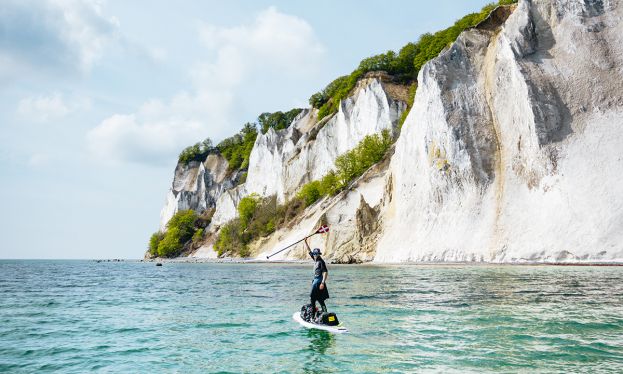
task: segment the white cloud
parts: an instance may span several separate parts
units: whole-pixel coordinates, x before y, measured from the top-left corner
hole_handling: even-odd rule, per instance
[[[304,20],[295,16],[282,13],[272,7],[259,13],[251,24],[232,27],[219,27],[202,23],[199,29],[199,36],[205,47],[212,52],[213,58],[196,64],[190,72],[194,86],[191,92],[182,92],[166,102],[158,99],[146,102],[133,114],[116,114],[106,119],[88,133],[87,137],[89,149],[99,160],[121,162],[126,161],[152,163],[157,164],[174,159],[182,148],[209,136],[216,140],[232,133],[232,128],[241,127],[241,124],[232,124],[233,111],[241,104],[236,101],[249,80],[261,75],[268,79],[287,76],[293,79],[302,79],[315,70],[324,56],[324,47],[317,39],[311,26]]]
[[[236,79],[255,72],[264,72],[268,70],[298,74],[302,71],[306,73],[316,68],[319,59],[324,53],[324,47],[316,38],[312,27],[304,20],[298,17],[279,12],[276,8],[271,7],[259,13],[252,25],[227,28],[222,28],[205,24],[200,27],[201,39],[206,47],[217,52],[216,61],[200,66],[196,72],[196,77],[204,79],[209,83],[216,81],[220,83],[231,84],[239,83]]]
[[[80,66],[84,69],[88,70],[96,60],[100,58],[105,47],[114,39],[118,38],[119,21],[114,17],[106,17],[103,13],[99,1],[73,0],[49,0],[51,6],[62,14],[62,18],[60,34],[62,39],[72,48],[76,50]]]
[[[55,92],[49,95],[45,95],[29,97],[23,99],[18,103],[17,112],[22,117],[37,121],[44,122],[53,119],[61,118],[75,111],[89,108],[91,104],[89,99],[85,98],[73,98],[68,102],[60,92]]]
[[[104,16],[99,1],[75,0],[48,0],[44,1],[26,0],[7,0],[2,2],[2,11],[0,11],[0,28],[3,34],[0,40],[0,71],[7,75],[30,68],[35,71],[57,69],[88,71],[102,55],[105,48],[119,36],[119,24],[116,18]]]
[[[211,98],[209,94],[188,95],[182,92],[167,103],[156,100],[151,100],[143,104],[135,114],[116,114],[104,120],[87,134],[87,143],[90,151],[97,159],[105,163],[114,164],[126,161],[153,164],[162,164],[167,162],[177,155],[182,147],[196,142],[200,139],[215,134],[221,136],[226,135],[217,128],[212,127],[214,123],[223,123],[226,119],[220,118],[223,108],[228,108],[232,102],[226,97],[221,95]]]

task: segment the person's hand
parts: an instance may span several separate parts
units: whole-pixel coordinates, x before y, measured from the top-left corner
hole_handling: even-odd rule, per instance
[[[321,283],[319,287],[320,290],[323,290],[325,286],[324,283]]]

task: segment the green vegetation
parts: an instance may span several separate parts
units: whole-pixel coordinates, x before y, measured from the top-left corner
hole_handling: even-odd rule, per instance
[[[193,210],[183,210],[178,212],[167,222],[167,230],[165,233],[157,232],[152,235],[149,242],[149,251],[153,256],[162,257],[174,257],[179,255],[183,249],[186,242],[192,239],[194,243],[202,238],[203,234],[203,227],[198,227],[198,225],[207,224],[204,220],[200,219]]]
[[[214,248],[217,252],[219,256],[223,255],[224,253],[239,254],[242,252],[247,252],[247,243],[244,243],[242,237],[242,232],[239,219],[235,219],[225,224],[221,229],[214,244]]]
[[[246,228],[249,223],[253,217],[257,207],[260,201],[258,194],[252,194],[241,199],[239,203],[237,208],[239,215],[240,223],[243,229]]]
[[[279,130],[287,128],[297,116],[301,113],[303,109],[296,108],[284,113],[279,111],[272,113],[262,113],[258,118],[258,123],[263,135],[267,132],[269,128],[273,128],[275,130]]]
[[[304,185],[300,190],[297,195],[300,198],[304,201],[306,206],[308,206],[312,204],[319,199],[322,195],[320,191],[321,189],[321,182],[317,180],[308,183]]]
[[[214,148],[211,138],[207,138],[203,141],[195,144],[184,149],[179,156],[178,162],[184,164],[194,161],[203,161],[211,153],[218,152],[226,158],[229,164],[229,172],[247,169],[248,167],[250,154],[258,134],[257,125],[261,128],[262,133],[266,133],[270,127],[279,130],[287,128],[297,116],[301,113],[303,109],[296,108],[286,112],[263,113],[258,116],[257,123],[246,123],[238,134],[223,140]]]
[[[228,168],[230,172],[247,169],[249,164],[249,157],[258,134],[256,125],[251,123],[247,123],[238,134],[225,139],[218,144],[217,148],[223,157],[230,163]]]
[[[485,19],[494,8],[499,5],[509,5],[517,2],[517,0],[500,0],[496,3],[487,4],[480,12],[469,14],[455,22],[452,26],[433,34],[427,33],[421,36],[416,43],[408,43],[397,52],[391,51],[363,59],[355,70],[348,75],[342,76],[329,83],[324,89],[312,95],[309,100],[311,106],[319,109],[318,120],[334,113],[338,110],[339,103],[349,95],[360,78],[365,74],[372,71],[384,71],[393,76],[397,82],[411,83],[415,80],[419,71],[425,63],[437,56],[442,50],[455,41],[459,34],[466,29],[473,27]],[[263,113],[258,116],[257,123],[247,123],[240,133],[224,140],[216,147],[212,147],[212,142],[209,138],[184,149],[179,156],[179,163],[187,163],[193,161],[203,161],[208,154],[216,149],[221,152],[230,163],[230,171],[247,169],[250,153],[257,134],[257,125],[264,134],[272,127],[276,130],[287,128],[302,109],[296,108],[286,112]],[[417,86],[411,85],[410,98],[414,96]],[[408,109],[403,115],[400,122],[402,124],[408,113]]]
[[[192,161],[202,161],[206,158],[208,154],[214,150],[211,138],[207,138],[203,141],[195,144],[186,148],[180,153],[178,161],[180,163],[187,164]]]
[[[214,247],[220,257],[223,254],[237,255],[242,257],[246,257],[250,255],[248,244],[261,237],[264,237],[274,232],[276,228],[284,224],[289,221],[297,215],[305,208],[305,204],[297,198],[292,199],[285,204],[277,204],[276,197],[274,196],[263,198],[251,195],[242,199],[238,205],[239,218],[233,220],[224,225],[221,229],[217,237]]]
[[[336,194],[344,188],[355,179],[363,174],[367,169],[381,160],[393,142],[390,132],[385,130],[380,134],[370,135],[365,137],[356,147],[337,158],[335,162],[335,170],[328,173],[320,180],[313,181],[306,184],[301,188],[297,195],[298,198],[305,202],[306,206],[313,204],[319,199],[325,196],[332,196]]]
[[[181,231],[178,227],[173,227],[168,229],[162,241],[159,242],[157,253],[159,257],[174,257],[179,254],[182,250],[183,246],[183,241]]]
[[[203,239],[204,235],[204,228],[201,228],[196,230],[192,237],[192,240],[193,244],[197,244],[198,243]]]
[[[400,119],[399,117],[398,129],[401,130],[402,126],[404,123],[413,105],[414,100],[416,91],[417,89],[417,82],[413,82],[409,87],[408,96],[407,106],[406,110],[402,113]]]
[[[372,71],[384,71],[394,76],[398,81],[409,82],[414,80],[417,76],[419,71],[426,62],[435,57],[445,48],[455,40],[461,32],[482,22],[497,5],[508,5],[516,2],[516,0],[501,0],[496,4],[488,4],[478,13],[471,13],[456,21],[454,25],[446,29],[439,31],[434,34],[429,33],[422,35],[416,43],[409,43],[400,49],[398,53],[391,51],[364,59],[350,75],[339,77],[328,85],[323,90],[312,95],[309,100],[310,105],[319,109],[318,116],[319,120],[336,112],[340,101],[347,97],[355,86],[358,79],[366,73]]]
[[[159,231],[154,233],[153,233],[149,241],[149,253],[153,256],[158,256],[158,246],[164,237],[164,233],[163,233]]]

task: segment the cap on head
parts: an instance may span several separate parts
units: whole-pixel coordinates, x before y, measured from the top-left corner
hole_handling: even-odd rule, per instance
[[[320,255],[321,255],[321,252],[319,248],[314,248],[311,253],[313,256]]]

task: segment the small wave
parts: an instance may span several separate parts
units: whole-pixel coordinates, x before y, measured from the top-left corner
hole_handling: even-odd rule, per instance
[[[199,323],[195,324],[195,327],[198,328],[217,329],[224,328],[241,328],[253,326],[251,324],[247,323],[241,323],[227,322],[225,323]]]

